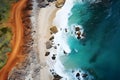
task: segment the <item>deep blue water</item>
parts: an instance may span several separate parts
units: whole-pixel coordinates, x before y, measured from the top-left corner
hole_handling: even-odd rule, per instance
[[[79,40],[77,39],[73,36],[69,35],[68,38],[68,42],[71,50],[72,50],[70,54],[68,56],[64,56],[62,59],[65,61],[62,61],[64,65],[67,69],[81,68],[88,71],[93,75],[95,76],[96,80],[120,80],[119,78],[120,76],[120,0],[101,0],[104,2],[102,2],[91,4],[89,2],[83,3],[85,4],[77,3],[75,4],[71,10],[72,14],[69,18],[69,23],[68,21],[69,28],[70,28],[72,24],[76,24],[80,25],[84,28],[85,38],[86,39]],[[75,49],[79,51],[75,53]]]

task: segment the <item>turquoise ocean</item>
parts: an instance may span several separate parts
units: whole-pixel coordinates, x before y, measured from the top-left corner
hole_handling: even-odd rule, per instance
[[[81,68],[83,70],[87,71],[96,78],[94,79],[97,80],[120,80],[120,0],[102,0],[99,2],[92,2],[91,4],[90,0],[83,0],[83,2],[81,3],[77,2],[78,0],[76,2],[73,6],[71,10],[71,14],[68,19],[68,23],[69,27],[67,28],[71,29],[71,26],[74,24],[80,25],[82,26],[84,30],[84,34],[85,38],[83,39],[78,39],[71,35],[72,34],[67,35],[67,42],[71,50],[71,51],[68,56],[62,56],[61,59],[62,63],[66,69],[77,69]]]

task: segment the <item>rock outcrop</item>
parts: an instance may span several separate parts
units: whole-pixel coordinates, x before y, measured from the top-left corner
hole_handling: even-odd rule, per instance
[[[61,8],[64,4],[65,2],[65,0],[57,0],[56,2],[56,6],[57,8]]]
[[[53,33],[57,33],[58,31],[57,27],[55,26],[54,26],[50,28],[50,31]]]

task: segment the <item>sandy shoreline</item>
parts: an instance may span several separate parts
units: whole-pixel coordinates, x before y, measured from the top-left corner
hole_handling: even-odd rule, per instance
[[[23,80],[57,80],[55,79],[60,80],[61,78],[55,71],[55,66],[56,60],[55,60],[57,53],[56,49],[54,48],[58,48],[58,44],[54,44],[54,41],[49,38],[54,37],[54,34],[51,34],[51,32],[54,33],[54,32],[55,31],[51,30],[51,26],[53,28],[54,26],[57,30],[57,26],[56,28],[55,25],[51,25],[53,24],[53,21],[56,16],[56,12],[62,7],[63,3],[61,5],[61,1],[63,0],[60,0],[59,5],[58,3],[56,7],[56,1],[44,3],[45,2],[41,3],[41,2],[39,3],[35,0],[34,0],[31,5],[33,5],[33,7],[29,9],[32,9],[32,14],[30,15],[31,25],[30,24],[31,30],[31,34],[30,34],[32,37],[32,42],[30,46],[30,51],[29,49],[28,55],[24,62],[19,65],[18,68],[13,69],[10,74],[9,77],[11,79],[15,79],[19,76],[20,79]],[[52,43],[51,48],[47,48],[47,43],[48,41]],[[47,51],[48,52],[51,53],[47,56],[45,56]],[[40,6],[37,5],[40,4]],[[53,41],[53,43],[51,42]],[[27,39],[26,40],[27,42]]]
[[[74,40],[72,40],[72,38],[80,39],[84,38],[84,30],[80,24],[75,23],[69,26],[68,22],[69,22],[70,17],[72,14],[73,13],[71,9],[76,5],[76,2],[73,1],[75,0],[48,0],[50,1],[46,0],[42,1],[43,0],[32,0],[32,4],[28,4],[32,6],[29,7],[29,9],[31,9],[32,14],[29,15],[31,22],[29,25],[29,30],[30,36],[29,36],[31,40],[29,44],[25,43],[27,45],[27,49],[25,48],[24,47],[24,51],[29,52],[24,62],[19,65],[17,65],[17,68],[13,69],[10,74],[8,78],[8,80],[17,80],[15,79],[24,80],[87,80],[94,80],[94,77],[91,75],[85,70],[85,71],[80,68],[73,67],[78,65],[80,64],[76,63],[75,64],[70,60],[75,59],[74,57],[76,57],[76,59],[75,61],[78,62],[79,57],[78,59],[76,56],[73,56],[68,54],[75,53],[79,53],[78,45],[73,45]],[[75,46],[75,48],[71,48],[71,45]],[[27,41],[30,39],[26,38],[24,39]],[[65,3],[64,5],[61,1],[64,1]],[[27,31],[24,33],[28,33]],[[70,43],[67,41],[71,41]],[[74,17],[73,20],[75,20]],[[28,47],[29,45],[29,49]]]
[[[49,2],[49,4],[47,3],[48,5],[46,5],[46,3],[41,5],[41,6],[45,5],[47,6],[42,7],[38,6],[39,3],[35,0],[29,5],[33,5],[33,8],[30,7],[32,14],[30,15],[31,25],[29,26],[31,30],[30,34],[31,38],[31,42],[29,44],[25,43],[27,44],[25,45],[29,45],[28,55],[25,60],[14,68],[12,70],[9,75],[8,79],[18,79],[18,78],[22,80],[57,80],[55,79],[59,80],[62,78],[55,72],[55,68],[56,58],[55,60],[57,53],[57,49],[58,44],[54,44],[54,41],[50,40],[51,37],[54,37],[54,31],[55,33],[59,32],[54,30],[58,28],[54,25],[52,25],[53,23],[53,21],[56,16],[56,12],[60,9],[61,5],[60,3],[60,7],[59,5],[56,6],[56,1],[54,2]],[[47,42],[51,42],[52,43],[51,48],[47,48]],[[45,56],[46,54],[46,52],[48,52],[50,53],[49,56]],[[27,37],[26,39],[26,41],[28,41]],[[27,49],[25,49],[23,50],[27,51]],[[56,7],[59,6],[59,7],[60,8]],[[50,29],[52,28],[53,30]],[[52,35],[51,33],[52,31]],[[24,36],[26,37],[28,36]]]
[[[62,72],[64,71],[64,67],[59,59],[60,54],[58,53],[64,53],[61,55],[65,55],[71,51],[65,42],[66,39],[64,34],[63,36],[62,33],[67,33],[67,29],[66,26],[67,20],[66,16],[68,16],[68,12],[65,11],[71,7],[69,6],[65,7],[63,6],[65,9],[62,8],[63,10],[61,14],[60,9],[61,5],[58,7],[57,8],[58,4],[56,7],[56,2],[48,2],[41,5],[41,3],[36,2],[36,0],[31,4],[33,4],[33,8],[31,16],[31,33],[32,31],[31,35],[33,40],[31,47],[30,51],[29,49],[29,54],[24,64],[23,62],[23,65],[25,65],[20,68],[22,69],[15,69],[14,68],[13,73],[16,72],[15,73],[17,72],[16,76],[19,75],[19,77],[23,80],[62,80],[60,79],[64,80],[69,79],[66,73]],[[12,75],[15,79],[14,74],[13,76],[11,72],[11,77]],[[59,23],[61,23],[64,25],[59,25]],[[44,4],[44,7],[40,7],[43,6]],[[40,4],[40,6],[37,5]],[[59,10],[59,12],[57,12],[58,10]],[[47,55],[45,54],[48,53]],[[18,74],[21,73],[20,75]],[[63,14],[64,12],[64,16]],[[22,75],[23,74],[25,75]]]
[[[51,66],[49,65],[53,65],[51,62],[47,63],[49,58],[46,56],[45,55],[46,51],[47,53],[46,44],[46,43],[49,39],[51,36],[50,31],[50,27],[52,27],[53,20],[55,16],[57,11],[58,9],[60,9],[55,7],[55,2],[51,2],[53,3],[49,3],[49,5],[44,8],[38,8],[37,13],[38,11],[36,18],[35,27],[36,25],[35,31],[36,31],[35,35],[36,34],[35,38],[36,48],[38,52],[39,57],[38,57],[40,61],[39,62],[39,63],[41,67],[40,71],[39,80],[53,80],[53,76],[51,74],[49,70]]]
[[[50,36],[50,27],[52,26],[52,22],[54,18],[55,14],[58,9],[54,6],[54,3],[51,3],[50,5],[45,8],[43,8],[39,10],[38,23],[39,28],[38,29],[38,36],[39,34],[38,38],[39,44],[38,45],[39,51],[38,49],[39,52],[40,64],[42,67],[42,69],[40,71],[41,75],[40,73],[40,80],[52,80],[52,76],[51,78],[49,71],[49,68],[46,62],[47,57],[45,57],[45,54],[47,50],[46,49],[46,42],[49,40]]]
[[[54,71],[55,67],[54,65],[56,61],[55,58],[54,60],[56,54],[57,54],[55,49],[56,45],[52,43],[51,48],[47,48],[47,43],[48,41],[52,42],[51,37],[55,36],[54,35],[53,33],[51,36],[51,32],[55,32],[51,30],[51,26],[53,28],[54,25],[52,25],[53,23],[53,21],[56,16],[56,12],[60,9],[61,5],[59,6],[58,4],[56,7],[56,1],[44,3],[45,2],[41,3],[41,2],[39,3],[35,0],[33,0],[32,4],[29,4],[33,6],[32,8],[30,7],[32,13],[31,13],[30,17],[31,23],[30,27],[31,31],[30,35],[32,40],[31,40],[32,42],[28,44],[27,43],[25,44],[29,45],[28,55],[25,60],[16,67],[12,69],[12,70],[9,75],[8,79],[13,79],[30,80],[59,80],[61,77],[55,72]],[[47,56],[46,57],[46,52],[47,52],[51,53]],[[27,49],[23,49],[26,51],[27,51]],[[37,5],[40,4],[40,6]],[[58,5],[59,7],[59,8],[57,7]],[[27,38],[26,41],[28,41]],[[44,0],[46,1],[48,0]],[[26,35],[25,37],[27,37]]]

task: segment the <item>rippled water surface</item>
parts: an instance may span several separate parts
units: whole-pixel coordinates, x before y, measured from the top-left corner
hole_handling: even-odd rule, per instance
[[[72,51],[71,52],[67,57],[65,56],[61,59],[63,59],[63,63],[66,68],[71,69],[77,68],[81,68],[88,71],[96,77],[96,80],[119,80],[120,70],[120,62],[119,64],[120,58],[120,0],[103,0],[103,2],[102,2],[91,4],[88,2],[84,3],[80,3],[76,2],[71,11],[72,13],[73,14],[69,17],[68,26],[69,24],[69,28],[71,28],[71,25],[74,24],[80,25],[83,27],[85,35],[85,39],[79,40],[74,37],[75,36],[69,35],[68,36],[68,43]]]

